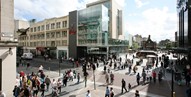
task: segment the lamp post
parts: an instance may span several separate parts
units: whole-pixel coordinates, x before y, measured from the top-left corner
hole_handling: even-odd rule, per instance
[[[61,68],[60,63],[62,63],[62,57],[59,57],[59,77],[61,73]]]
[[[96,90],[96,86],[95,79],[95,71],[96,67],[94,63],[93,65],[93,71],[94,83],[94,90]]]

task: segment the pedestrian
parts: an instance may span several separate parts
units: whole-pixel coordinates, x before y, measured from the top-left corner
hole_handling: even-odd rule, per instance
[[[86,97],[91,97],[91,95],[90,90],[87,90],[87,92]]]
[[[45,87],[45,82],[43,82],[40,86],[42,94],[41,92],[41,95],[43,97],[44,97]]]
[[[137,67],[136,64],[133,68],[134,74],[136,74]]]
[[[61,80],[59,79],[58,78],[57,85],[59,91],[59,95],[61,92]]]
[[[112,86],[110,89],[110,97],[114,97],[114,92]]]
[[[132,66],[130,64],[129,67],[129,75],[131,72]]]
[[[80,80],[80,73],[78,73],[77,78],[77,84],[79,84]]]
[[[110,96],[110,92],[108,86],[106,88],[105,97],[109,97]]]
[[[128,90],[129,92],[131,88],[131,84],[129,82],[128,86]]]
[[[106,83],[108,86],[109,82],[109,76],[107,72],[105,76]]]
[[[13,93],[14,97],[18,97],[20,93],[20,86],[19,88],[16,84],[13,90]]]
[[[106,66],[104,66],[104,75],[106,72]]]
[[[136,97],[140,97],[139,91],[137,90],[136,89],[135,96]]]
[[[33,91],[33,97],[37,97],[38,93],[38,86],[36,84],[35,87],[34,85],[32,89]],[[26,97],[28,97],[27,95]]]
[[[43,66],[41,64],[39,67],[39,72],[42,72],[43,70]]]
[[[187,97],[191,97],[191,87],[187,89],[186,92]]]
[[[127,93],[126,84],[126,83],[124,79],[123,78],[121,82],[122,84],[121,95],[123,92],[123,90],[124,88]]]
[[[45,78],[46,90],[49,91],[49,86],[51,82],[50,78],[48,76]]]
[[[30,67],[30,63],[28,61],[27,64],[26,70]]]
[[[111,71],[110,75],[110,79],[111,83],[109,84],[113,84],[114,79],[114,75]]]
[[[145,84],[146,78],[147,75],[146,75],[145,71],[142,72],[143,82],[143,86]]]
[[[160,70],[158,74],[158,78],[159,84],[162,80],[162,71]]]
[[[137,85],[141,84],[140,83],[140,77],[141,79],[139,72],[136,77]]]
[[[189,74],[188,72],[185,78],[186,80],[186,85],[189,86],[190,86],[190,82],[191,78]]]
[[[152,75],[154,83],[156,83],[156,73],[157,72],[153,71]]]

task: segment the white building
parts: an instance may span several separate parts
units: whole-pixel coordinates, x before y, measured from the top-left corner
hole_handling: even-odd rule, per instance
[[[14,1],[12,0],[0,0],[0,23],[1,21],[0,28],[0,91],[6,92],[5,93],[7,97],[12,97],[12,91],[15,85],[16,79],[16,48],[17,42],[12,42],[14,37]]]
[[[18,33],[18,29],[27,29],[30,25],[28,21],[20,20],[14,20],[14,28],[15,26],[14,31],[14,39],[17,40],[18,40],[18,35],[21,33]]]
[[[42,55],[47,54],[54,58],[58,58],[60,56],[64,56],[68,57],[68,16],[62,16],[62,17],[46,19],[42,21],[37,22],[31,25],[29,29],[26,33],[22,33],[19,37],[19,46],[23,46],[23,50],[32,52],[34,54],[38,55]]]
[[[127,46],[132,47],[133,45],[133,35],[129,34],[127,36],[127,41],[128,39],[129,45]]]

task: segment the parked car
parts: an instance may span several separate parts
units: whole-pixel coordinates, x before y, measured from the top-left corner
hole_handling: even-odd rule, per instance
[[[33,54],[31,53],[22,53],[24,54],[20,57],[23,59],[28,59],[32,60],[33,58]]]

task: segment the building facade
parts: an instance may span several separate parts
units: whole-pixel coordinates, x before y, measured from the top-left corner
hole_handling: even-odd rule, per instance
[[[87,8],[83,9],[78,11],[77,16],[78,16],[77,23],[78,21],[77,29],[78,27],[77,34],[77,44],[78,48],[77,52],[84,52],[82,53],[78,53],[78,55],[84,55],[82,56],[77,56],[79,57],[83,57],[87,56],[82,54],[87,53],[87,55],[100,55],[107,56],[107,58],[109,54],[122,52],[126,50],[127,48],[127,41],[125,41],[121,39],[119,39],[123,33],[123,24],[122,19],[123,21],[122,12],[122,8],[114,1],[116,0],[101,0],[96,2],[95,2],[88,4],[87,3]]]
[[[47,19],[43,21],[35,23],[31,26],[30,25],[29,31],[25,34],[21,34],[19,40],[19,45],[24,47],[25,51],[33,52],[38,55],[42,55],[47,54],[51,56],[57,56],[53,58],[57,58],[63,56],[67,56],[67,58],[71,57],[76,59],[78,58],[85,57],[88,55],[103,55],[107,56],[112,53],[123,52],[127,47],[127,41],[119,39],[123,34],[122,11],[121,7],[118,6],[114,0],[102,0],[88,4],[87,3],[87,8],[70,12],[68,16],[57,18]]]
[[[7,41],[13,41],[14,39],[14,0],[1,0],[0,3],[1,1],[0,10],[0,24],[1,22],[0,27],[1,30],[0,35],[0,40]]]
[[[30,25],[28,21],[20,20],[14,20],[14,38],[17,42],[18,38],[18,37],[20,34],[18,31],[18,30],[25,29],[29,28]]]
[[[7,97],[11,97],[13,93],[12,90],[13,90],[13,86],[15,86],[16,76],[16,50],[17,42],[13,42],[14,28],[14,0],[0,0],[0,35],[0,91],[3,91],[6,95]]]
[[[191,0],[177,0],[177,8],[178,20],[178,24],[177,37],[178,47],[182,48],[186,48],[191,47]]]
[[[64,17],[46,19],[42,21],[32,24],[26,34],[21,34],[19,38],[19,46],[23,46],[25,51],[29,51],[36,55],[43,55],[47,54],[49,57],[58,58],[58,56],[68,56],[68,16],[62,16]]]
[[[157,49],[156,46],[156,42],[152,41],[150,36],[150,34],[145,42],[145,40],[141,42],[141,48],[144,50],[156,50]]]

